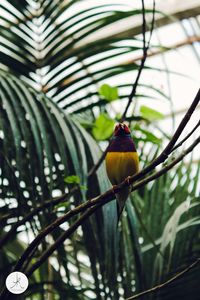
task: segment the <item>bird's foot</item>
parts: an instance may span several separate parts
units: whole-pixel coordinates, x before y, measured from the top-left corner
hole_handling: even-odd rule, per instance
[[[117,185],[113,185],[112,187],[114,195],[115,194],[117,194],[116,189],[117,189]]]
[[[126,183],[129,187],[130,185],[130,181],[131,177],[129,175],[125,180]]]

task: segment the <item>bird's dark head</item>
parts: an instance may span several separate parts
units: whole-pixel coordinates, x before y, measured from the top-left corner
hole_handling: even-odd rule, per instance
[[[114,136],[123,136],[130,135],[130,131],[129,127],[125,124],[124,123],[120,123],[116,125],[114,132]]]

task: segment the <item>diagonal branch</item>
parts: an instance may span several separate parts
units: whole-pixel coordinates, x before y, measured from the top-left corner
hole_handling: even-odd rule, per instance
[[[52,224],[51,224],[42,231],[29,246],[23,254],[17,263],[16,267],[20,268],[23,264],[26,259],[30,254],[35,247],[39,244],[43,238],[55,228],[61,224],[66,221],[71,217],[82,211],[95,204],[94,201],[100,199],[100,202],[106,196],[109,201],[114,198],[113,189],[108,190],[108,191],[96,198],[88,201],[77,207],[58,219]],[[146,174],[150,172],[158,165],[166,160],[168,156],[172,151],[175,144],[187,124],[189,120],[200,100],[200,89],[187,112],[178,127],[174,135],[168,144],[159,156],[148,166],[140,172],[130,178],[130,184],[134,183],[137,180],[143,178]],[[124,181],[118,188],[123,188],[126,184]]]
[[[144,1],[142,0],[142,11],[143,21],[142,26],[143,44],[143,54],[137,76],[131,92],[129,96],[127,105],[123,114],[120,121],[122,122],[125,120],[127,112],[132,101],[136,94],[136,91],[141,74],[144,67],[144,66],[147,56],[153,31],[155,22],[155,0],[153,0],[153,12],[151,25],[150,34],[147,46],[146,45],[146,37],[145,35],[146,29],[145,10]]]
[[[69,219],[71,217],[93,205],[97,203],[105,198],[109,201],[114,199],[113,189],[111,189],[99,196],[82,204],[74,209],[71,210],[51,224],[42,231],[29,246],[24,253],[18,262],[16,266],[20,268],[32,250],[32,248],[35,248],[46,235],[53,230],[53,229]],[[134,183],[135,181],[144,177],[148,173],[152,171],[156,166],[165,161],[171,152],[178,139],[189,120],[200,100],[200,89],[187,112],[178,127],[172,138],[168,144],[159,156],[155,160],[139,173],[131,177],[129,181],[130,184]],[[125,181],[119,185],[119,190],[127,185],[127,181]]]
[[[46,208],[55,206],[56,205],[60,203],[68,200],[78,189],[78,187],[74,187],[68,194],[63,194],[63,195],[52,200],[47,201],[42,204],[43,205],[38,206],[35,208],[28,214],[22,219],[15,223],[8,232],[6,232],[0,240],[0,248],[2,248],[16,233],[18,227],[24,224],[32,219],[32,217],[38,213]]]
[[[143,20],[142,25],[143,45],[143,54],[137,76],[132,88],[132,90],[129,96],[127,105],[123,114],[120,120],[120,122],[123,122],[125,120],[128,109],[136,93],[137,86],[140,78],[140,76],[144,67],[145,62],[147,57],[147,53],[150,45],[150,42],[154,27],[155,19],[155,0],[153,0],[153,13],[149,40],[147,46],[146,45],[146,35],[145,37],[146,28],[145,11],[144,0],[142,0],[142,16]],[[98,169],[104,160],[105,157],[108,149],[109,145],[107,147],[102,154],[102,155],[99,160],[93,167],[89,172],[88,177],[91,177]]]
[[[195,267],[200,263],[200,258],[197,258],[197,260],[193,262],[193,263],[183,270],[165,282],[156,286],[152,288],[142,292],[130,297],[125,299],[125,300],[142,299],[143,296],[148,294],[153,293],[163,288],[164,288],[173,282],[182,277],[188,272]]]
[[[52,246],[49,247],[37,261],[37,262],[30,267],[27,272],[27,275],[31,275],[60,245],[91,215],[99,208],[105,204],[113,200],[115,196],[113,189],[111,189],[102,194],[82,204],[70,211],[64,216],[58,219],[43,230],[29,246],[25,251],[19,260],[14,269],[14,271],[19,271],[28,258],[30,262],[31,257],[30,255],[35,247],[39,244],[46,235],[68,219],[71,216],[81,212],[85,211],[81,217],[76,221],[72,225],[72,226],[59,237]],[[140,188],[149,182],[156,179],[165,173],[179,162],[197,146],[200,142],[200,137],[180,155],[170,163],[159,171],[134,184],[132,188],[132,192],[133,191]],[[115,193],[119,192],[125,187],[132,184],[134,176],[129,178],[129,182],[124,181],[115,188]],[[6,289],[4,288],[0,296],[0,299],[5,300],[8,295]]]
[[[87,210],[84,214],[83,221],[94,212],[98,208],[111,201],[115,198],[115,195],[112,188],[106,192],[78,206],[67,213],[62,217],[57,219],[56,221],[51,224],[37,236],[35,240],[31,243],[22,256],[18,262],[15,268],[16,270],[22,267],[23,263],[24,263],[33,247],[36,247],[38,242],[41,242],[42,238],[44,238],[47,234],[53,230],[61,224],[67,221],[70,217],[75,215],[81,212]],[[156,179],[165,173],[173,167],[178,163],[197,146],[200,141],[200,136],[195,142],[180,155],[170,163],[159,171],[134,184],[132,188],[132,192],[133,191],[140,188],[149,182]],[[58,242],[56,240],[55,244],[47,249],[49,255],[51,255],[54,250],[55,245],[59,245],[61,240],[63,241],[69,237],[74,230],[82,223],[81,219],[77,220],[70,228],[61,235]],[[120,192],[127,184],[126,180],[121,183],[121,184],[117,185],[115,189],[115,193]],[[37,264],[41,264],[46,258],[46,254],[45,252],[43,259],[37,261]],[[128,185],[131,185],[132,181],[132,177],[130,177]],[[92,207],[92,211],[89,210],[90,207]],[[76,228],[73,230],[72,232],[72,228]]]
[[[187,111],[185,115],[179,125],[173,136],[167,145],[158,157],[150,164],[140,172],[133,176],[133,182],[137,180],[142,178],[145,175],[150,172],[157,166],[161,163],[163,163],[167,158],[173,150],[173,148],[175,145],[180,136],[190,119],[199,102],[200,102],[200,89],[199,89],[191,105]]]
[[[120,122],[123,122],[125,120],[127,112],[132,101],[136,93],[136,91],[139,79],[141,74],[144,67],[145,61],[146,61],[147,53],[148,49],[146,45],[146,34],[145,36],[146,30],[146,24],[145,13],[145,9],[144,0],[142,0],[142,26],[143,44],[143,55],[141,61],[141,62],[136,79],[133,85],[132,90],[129,96],[127,105],[126,106],[123,114],[120,120]],[[154,15],[154,9],[153,11],[153,17]],[[154,16],[153,19],[154,21]],[[154,23],[153,21],[152,23]]]
[[[73,223],[71,227],[62,234],[55,242],[55,243],[46,250],[37,261],[35,264],[33,264],[27,272],[28,277],[29,276],[50,256],[51,256],[54,251],[68,238],[69,238],[72,233],[90,216],[99,208],[109,202],[113,200],[115,197],[114,192],[113,194],[113,189],[111,189],[112,192],[106,193],[98,197],[91,200],[89,206],[91,206],[91,208],[87,209],[78,220]],[[149,182],[156,179],[162,175],[164,174],[178,163],[197,146],[200,142],[200,136],[190,147],[168,165],[152,175],[145,178],[134,185],[133,184],[132,191],[133,191],[140,188]],[[124,186],[127,186],[127,182],[126,180],[121,184],[115,187],[115,192],[117,192],[124,188]]]
[[[185,141],[189,139],[189,138],[196,130],[200,125],[200,119],[195,126],[188,134],[189,135],[184,136],[186,137],[184,138],[175,146],[173,148],[171,152],[172,152],[181,146],[182,146],[182,145]]]

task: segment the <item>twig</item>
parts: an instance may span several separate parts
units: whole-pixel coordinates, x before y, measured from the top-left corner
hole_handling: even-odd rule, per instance
[[[133,87],[128,99],[128,102],[126,106],[123,114],[120,120],[120,122],[123,122],[125,120],[128,109],[135,95],[139,79],[142,71],[144,67],[144,64],[146,60],[147,55],[146,38],[145,34],[146,32],[146,24],[145,13],[145,9],[144,0],[140,0],[142,1],[142,26],[143,44],[143,55],[141,61],[141,62],[136,79],[133,85]]]
[[[164,288],[173,282],[182,277],[188,272],[199,264],[200,260],[200,258],[196,258],[198,259],[182,271],[178,273],[174,276],[165,282],[156,286],[152,288],[137,294],[128,298],[126,298],[126,300],[139,299],[145,295],[151,293],[153,293],[163,288]]]
[[[140,76],[146,60],[147,54],[149,47],[152,34],[154,26],[155,20],[155,0],[153,2],[153,14],[150,32],[150,35],[149,40],[147,46],[146,45],[146,38],[145,36],[146,28],[145,11],[144,0],[142,0],[142,14],[143,20],[142,24],[143,44],[143,54],[137,76],[135,82],[134,82],[132,90],[129,96],[127,105],[123,114],[120,120],[120,122],[123,122],[125,120],[126,114],[134,96],[135,96],[136,92],[136,90]],[[99,160],[98,161],[89,172],[87,177],[91,177],[98,169],[104,160],[105,157],[109,146],[109,144],[102,154]]]
[[[200,89],[199,89],[191,105],[183,118],[173,136],[167,145],[158,157],[150,164],[140,172],[133,176],[132,178],[133,182],[137,180],[142,178],[145,175],[150,172],[157,166],[161,163],[163,163],[172,151],[172,150],[180,136],[184,129],[190,119],[190,118],[197,106],[200,101]]]
[[[123,114],[120,120],[120,122],[123,122],[125,120],[127,112],[132,101],[136,93],[136,91],[141,74],[144,67],[145,62],[147,57],[147,53],[149,48],[151,38],[154,27],[155,19],[155,0],[153,2],[153,14],[150,32],[150,35],[149,40],[147,46],[146,45],[146,35],[145,37],[146,29],[145,8],[144,4],[144,0],[142,0],[142,16],[143,20],[142,25],[143,45],[143,55],[141,61],[141,62],[136,79],[133,85],[133,87],[128,99],[128,102],[125,109]]]
[[[29,276],[49,257],[50,257],[53,252],[72,234],[85,220],[95,212],[98,208],[102,206],[101,204],[92,207],[85,211],[79,219],[70,226],[70,228],[63,233],[55,242],[55,243],[44,252],[39,259],[36,260],[38,261],[34,264],[27,270],[26,275]]]
[[[70,211],[64,216],[58,219],[53,223],[49,226],[42,232],[39,235],[29,246],[26,250],[21,258],[16,265],[15,270],[18,270],[23,264],[26,259],[29,252],[29,248],[35,247],[37,245],[36,241],[41,241],[41,239],[58,226],[66,221],[70,216],[75,215],[79,213],[92,206],[98,208],[111,201],[115,198],[115,195],[112,188],[105,193],[82,204]],[[170,163],[159,171],[150,176],[149,176],[144,179],[133,185],[132,190],[133,191],[140,188],[149,182],[159,177],[165,173],[179,162],[189,153],[195,148],[200,141],[200,136],[190,147]],[[61,236],[59,240],[55,241],[54,245],[47,250],[50,254],[50,248],[53,253],[55,246],[60,244],[60,239],[67,239],[72,232],[71,227],[77,229],[76,224],[80,225],[79,220],[74,223],[67,231],[63,233],[62,238]],[[126,186],[128,185],[126,180],[115,187],[115,192],[118,192]],[[43,263],[46,258],[46,253],[43,259],[36,261],[42,263]],[[132,182],[132,176],[129,179],[129,186]],[[87,209],[88,216],[90,215],[90,211]],[[85,216],[84,218],[83,220],[85,220]]]
[[[54,244],[46,250],[46,251],[38,260],[28,271],[28,275],[30,276],[34,270],[40,266],[46,259],[48,257],[59,247],[62,242],[66,239],[91,215],[100,207],[109,202],[113,200],[115,196],[113,189],[111,189],[102,194],[82,204],[70,211],[63,217],[59,218],[42,231],[28,247],[23,254],[20,259],[15,266],[14,271],[19,271],[28,257],[30,259],[29,255],[32,251],[41,241],[43,237],[44,237],[65,221],[71,216],[83,211],[87,208],[90,207],[73,225],[56,240]],[[169,164],[154,174],[149,176],[146,178],[133,185],[132,191],[140,188],[149,182],[159,177],[165,173],[179,162],[189,153],[195,148],[200,141],[200,137],[180,155]],[[115,187],[115,192],[120,192],[126,185],[131,185],[134,177],[133,175],[129,180],[129,183],[125,180],[120,184]],[[5,300],[8,296],[5,286],[0,296],[0,299]]]
[[[183,139],[175,146],[173,148],[171,151],[172,152],[178,148],[187,140],[188,140],[188,139],[196,130],[200,125],[200,120],[199,120],[194,128],[190,131],[188,135],[185,135],[187,136]]]
[[[168,156],[173,148],[180,135],[185,127],[200,100],[200,89],[187,112],[178,127],[174,135],[171,140],[166,147],[158,157],[147,167],[137,174],[130,177],[129,183],[131,184],[153,170],[157,165],[165,161]],[[28,247],[18,262],[15,268],[20,268],[32,250],[32,248],[36,247],[43,237],[53,230],[53,229],[69,219],[70,217],[75,215],[75,214],[84,210],[90,206],[91,206],[97,203],[93,203],[95,199],[100,199],[100,201],[106,197],[111,200],[114,198],[113,188],[108,191],[94,199],[88,201],[77,207],[58,219],[43,230]],[[125,180],[120,186],[119,184],[119,190],[128,184]]]
[[[192,143],[190,147],[189,147],[184,151],[175,159],[169,164],[168,165],[157,172],[149,176],[133,185],[132,191],[137,189],[141,187],[141,182],[143,185],[159,177],[165,173],[170,169],[176,165],[178,163],[188,154],[200,143],[200,137],[199,137]]]
[[[42,204],[34,209],[22,219],[15,223],[11,228],[0,240],[0,248],[4,246],[5,243],[15,234],[18,227],[24,224],[30,220],[31,220],[33,216],[44,209],[52,206],[52,207],[68,199],[76,192],[78,188],[76,187],[75,187],[67,194],[65,194],[52,200],[47,201]]]
[[[88,178],[89,178],[94,174],[95,174],[98,169],[104,160],[107,153],[110,142],[109,143],[107,147],[102,154],[98,161],[91,169],[88,174]]]

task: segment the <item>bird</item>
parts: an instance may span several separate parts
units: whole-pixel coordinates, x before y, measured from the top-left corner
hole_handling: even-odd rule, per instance
[[[129,184],[129,177],[139,172],[139,159],[133,139],[131,137],[131,133],[129,127],[123,123],[118,123],[115,127],[113,136],[109,145],[107,151],[105,159],[106,169],[107,175],[109,180],[113,186],[113,191],[115,191],[115,186],[119,184],[126,179]],[[126,186],[128,187],[123,188],[120,192],[116,193],[117,206],[118,222],[119,222],[125,203],[128,197],[131,190],[131,186]]]

